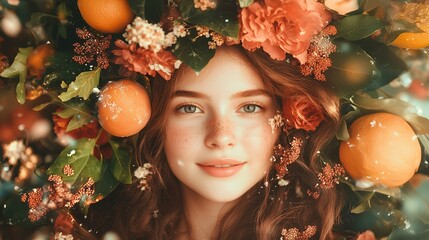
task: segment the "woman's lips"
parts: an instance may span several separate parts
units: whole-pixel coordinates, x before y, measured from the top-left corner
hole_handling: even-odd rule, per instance
[[[242,162],[235,160],[211,160],[200,163],[196,164],[200,167],[208,174],[215,177],[229,177],[234,175],[243,167],[246,162]]]

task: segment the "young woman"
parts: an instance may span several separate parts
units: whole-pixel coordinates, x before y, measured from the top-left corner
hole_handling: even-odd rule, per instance
[[[101,233],[108,230],[114,231],[123,239],[275,239],[295,237],[291,239],[331,239],[333,226],[339,214],[341,202],[334,189],[319,189],[317,198],[306,193],[314,191],[323,164],[316,159],[318,152],[335,133],[339,123],[338,99],[317,81],[303,77],[289,62],[272,60],[264,51],[249,52],[237,46],[218,48],[214,57],[198,75],[184,64],[170,81],[155,79],[152,83],[152,118],[140,135],[136,166],[145,167],[148,174],[143,182],[138,178],[131,186],[121,186],[109,197],[114,206],[111,211],[102,210],[103,219],[110,219],[97,230]],[[305,109],[296,117],[320,118],[313,126],[308,126],[311,131],[293,128],[292,119],[285,119],[284,126],[269,123],[286,107],[281,104],[296,104],[301,99],[307,99],[298,106]],[[287,173],[282,174],[282,181],[279,185],[279,160],[273,157],[273,149],[278,143],[286,149],[296,148],[297,160],[287,166]],[[293,144],[293,139],[301,139],[300,148]],[[105,209],[105,206],[94,206],[95,209]]]

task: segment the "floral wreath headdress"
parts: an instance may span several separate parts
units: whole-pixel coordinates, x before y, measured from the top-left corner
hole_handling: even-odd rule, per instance
[[[384,111],[406,116],[416,133],[429,133],[427,120],[409,113],[409,108],[403,105],[368,97],[367,92],[377,96],[377,90],[398,77],[406,70],[406,63],[394,52],[400,48],[421,48],[429,46],[428,42],[413,43],[414,37],[429,34],[424,14],[417,14],[424,4],[404,4],[393,1],[351,0],[347,1],[285,0],[124,0],[109,1],[101,0],[84,0],[70,1],[60,0],[33,14],[25,27],[33,33],[37,47],[20,48],[11,66],[1,55],[1,78],[19,78],[15,94],[19,103],[45,96],[51,100],[33,108],[38,111],[46,110],[48,105],[58,105],[53,115],[55,133],[66,145],[46,171],[48,181],[53,184],[21,195],[30,207],[29,218],[37,221],[52,209],[69,208],[78,202],[85,208],[109,194],[118,183],[131,183],[133,178],[130,167],[131,151],[122,144],[127,140],[118,137],[132,136],[143,128],[150,116],[149,98],[145,88],[150,82],[149,78],[159,76],[167,81],[182,63],[197,72],[202,70],[214,55],[218,46],[239,44],[246,50],[253,51],[260,49],[276,61],[285,61],[294,66],[304,75],[326,84],[342,99],[343,125],[336,137],[341,140],[348,139],[347,124],[365,111]],[[303,96],[288,96],[283,99],[283,113],[271,120],[271,124],[313,132],[323,119],[315,105]],[[139,179],[142,190],[148,188],[147,182],[154,172],[148,164],[138,168],[134,176]],[[14,154],[9,149],[15,146],[25,149],[21,141],[5,147],[8,159],[24,159],[24,155]],[[330,177],[344,174],[340,168],[324,168]],[[18,6],[11,4],[0,9],[8,14]],[[137,121],[118,125],[114,120],[120,118]],[[132,108],[128,99],[138,99],[138,106]],[[296,152],[278,149],[283,154],[297,156]],[[320,180],[328,179],[321,172]],[[299,141],[290,144],[300,146]],[[15,161],[7,164],[14,166]]]

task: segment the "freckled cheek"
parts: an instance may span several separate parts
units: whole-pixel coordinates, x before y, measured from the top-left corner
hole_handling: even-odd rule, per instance
[[[174,164],[178,166],[178,167],[186,165],[186,162],[192,160],[192,153],[196,152],[197,145],[195,141],[196,129],[188,126],[183,126],[175,124],[167,125],[166,132],[165,153],[170,164]]]
[[[266,126],[262,123],[250,126],[243,130],[244,132],[242,141],[246,145],[245,148],[251,151],[255,151],[255,156],[257,155],[263,158],[269,158],[272,154],[273,149],[274,145],[277,140],[278,136],[278,130],[273,133],[271,128],[268,124],[268,120],[267,119]]]

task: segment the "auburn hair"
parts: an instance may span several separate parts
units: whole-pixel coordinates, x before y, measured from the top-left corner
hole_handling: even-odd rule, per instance
[[[278,186],[274,168],[271,167],[265,178],[243,195],[235,206],[220,219],[212,239],[280,239],[282,229],[297,228],[302,232],[308,225],[317,226],[317,233],[311,239],[333,239],[332,229],[339,217],[342,201],[336,188],[320,190],[320,196],[316,199],[307,195],[306,190],[314,190],[323,165],[317,158],[317,154],[331,140],[338,128],[340,115],[338,98],[321,82],[303,76],[296,67],[284,61],[273,60],[264,52],[259,50],[252,52],[237,47],[259,73],[269,91],[276,97],[280,108],[282,98],[295,95],[304,95],[323,112],[324,119],[315,131],[308,134],[301,130],[292,131],[288,134],[282,133],[278,142],[287,147],[292,137],[305,135],[303,148],[299,159],[288,167],[289,171],[286,176],[290,183],[286,186]],[[168,165],[164,151],[166,111],[173,93],[175,80],[183,72],[179,69],[170,81],[155,79],[151,82],[152,102],[152,117],[139,136],[134,167],[149,163],[153,166],[153,174],[147,190],[141,191],[138,186],[138,179],[129,185],[121,185],[106,199],[91,207],[89,219],[101,223],[94,229],[100,233],[111,230],[120,235],[122,239],[174,239],[180,218],[183,213],[182,200],[178,179],[174,176]],[[103,212],[100,216],[97,212]]]

